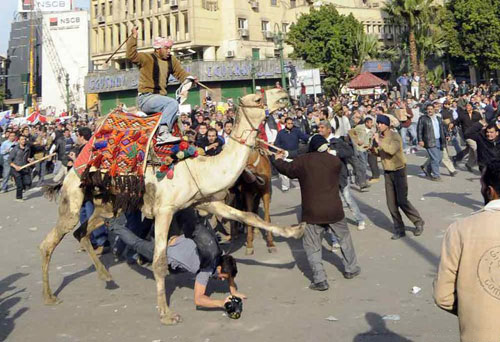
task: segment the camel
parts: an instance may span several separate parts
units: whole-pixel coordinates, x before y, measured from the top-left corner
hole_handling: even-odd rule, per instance
[[[173,216],[177,211],[193,205],[198,209],[232,220],[239,221],[248,225],[266,230],[281,236],[298,238],[302,236],[305,225],[282,227],[268,223],[255,214],[243,212],[226,205],[222,201],[227,191],[236,181],[247,164],[247,160],[256,142],[257,130],[255,129],[265,117],[261,96],[250,94],[240,99],[240,105],[233,132],[222,152],[216,156],[210,157],[201,156],[179,162],[176,166],[173,179],[164,178],[158,181],[153,166],[148,165],[145,174],[145,187],[144,202],[141,209],[146,217],[155,219],[155,247],[152,267],[156,284],[158,308],[161,322],[167,325],[178,324],[181,320],[180,316],[171,311],[167,304],[165,289],[165,278],[168,273],[166,254],[169,227]],[[49,282],[49,263],[54,250],[66,234],[72,231],[78,222],[80,209],[84,200],[84,192],[80,187],[81,181],[76,172],[71,171],[65,178],[60,194],[57,223],[41,243],[39,247],[42,259],[43,295],[45,304],[52,305],[60,302],[51,290]],[[104,218],[113,217],[113,206],[110,202],[104,203],[98,198],[94,199],[95,211],[91,218],[84,224],[83,234],[78,237],[83,248],[87,251],[95,266],[99,278],[106,281],[112,281],[111,275],[95,254],[90,242],[89,234],[104,222]]]

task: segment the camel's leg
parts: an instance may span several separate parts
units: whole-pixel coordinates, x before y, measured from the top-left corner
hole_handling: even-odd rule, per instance
[[[86,235],[81,238],[80,242],[81,246],[85,249],[93,262],[95,267],[98,274],[99,279],[106,281],[112,281],[112,277],[108,271],[102,263],[96,254],[90,241],[90,236],[93,231],[104,224],[104,220],[101,215],[103,210],[100,207],[96,207],[91,217],[85,224],[87,224]]]
[[[157,290],[157,298],[158,308],[160,315],[160,319],[163,324],[172,325],[180,322],[181,320],[180,316],[170,311],[166,300],[165,285],[166,277],[168,273],[167,253],[167,237],[173,214],[172,210],[163,209],[155,215],[155,247],[153,261],[153,270],[155,278]]]
[[[269,223],[271,222],[270,217],[270,203],[271,197],[269,192],[267,192],[262,195],[262,199],[264,212],[264,220]],[[272,233],[271,231],[267,231],[266,234],[266,238],[268,250],[269,253],[276,253],[277,249],[274,243]]]
[[[303,235],[305,227],[305,222],[295,226],[286,227],[282,227],[266,222],[254,213],[244,212],[231,207],[219,201],[214,202],[207,202],[199,204],[196,207],[214,214],[217,214],[227,219],[234,220],[244,223],[251,226],[269,231],[279,236],[299,238]]]
[[[79,213],[83,200],[83,194],[79,187],[80,182],[77,175],[74,174],[75,180],[70,172],[61,193],[60,202],[58,211],[59,215],[56,226],[50,231],[42,242],[39,247],[41,253],[42,261],[43,295],[45,304],[56,304],[60,302],[53,294],[50,287],[49,278],[49,265],[51,258],[53,252],[64,236],[74,228],[78,222],[79,218]]]
[[[245,254],[248,255],[253,255],[254,253],[253,240],[254,242],[254,227],[249,225],[247,225],[247,237],[246,250]],[[247,190],[244,194],[244,198],[247,211],[249,212],[253,212],[254,210],[254,201],[253,194],[250,193],[249,194]]]

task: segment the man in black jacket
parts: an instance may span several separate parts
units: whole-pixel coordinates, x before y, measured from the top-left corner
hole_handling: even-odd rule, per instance
[[[14,177],[16,186],[16,201],[23,202],[23,190],[25,190],[31,186],[31,179],[30,172],[28,168],[20,169],[31,161],[33,160],[30,157],[31,151],[29,146],[27,143],[27,139],[24,135],[20,135],[18,139],[18,143],[13,148],[10,153],[9,158],[9,164],[11,167],[11,171]]]
[[[480,171],[482,172],[486,165],[495,159],[500,159],[500,144],[499,129],[495,123],[486,124],[483,120],[479,122],[475,123],[467,130],[467,136],[475,141],[477,145],[477,159]]]
[[[476,162],[476,154],[477,146],[475,141],[467,136],[466,132],[475,122],[479,122],[482,118],[481,114],[473,110],[473,107],[471,103],[467,103],[465,111],[459,111],[457,121],[462,129],[463,135],[466,140],[467,148],[453,158],[452,159],[455,164],[463,159],[466,154],[469,153],[469,156],[466,165],[467,170],[472,173],[472,168]]]
[[[304,248],[309,263],[313,271],[313,281],[308,288],[314,290],[323,291],[329,288],[325,271],[322,262],[322,241],[324,234],[331,229],[339,242],[343,257],[345,279],[352,279],[362,271],[358,265],[354,248],[344,214],[339,194],[339,179],[342,163],[338,157],[328,153],[328,143],[325,138],[320,135],[314,135],[309,145],[309,153],[298,156],[291,162],[283,161],[284,154],[279,153],[273,163],[279,172],[291,178],[298,178],[300,185],[302,204],[302,221],[307,223],[303,239]]]
[[[442,151],[446,146],[446,133],[441,118],[436,116],[434,112],[434,106],[430,103],[426,109],[427,113],[419,118],[417,126],[417,134],[418,144],[427,150],[430,161],[430,166],[426,170],[423,166],[423,170],[433,181],[439,181],[441,180],[439,167],[442,160]]]

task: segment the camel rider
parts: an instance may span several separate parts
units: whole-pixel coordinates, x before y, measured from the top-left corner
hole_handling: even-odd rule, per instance
[[[167,261],[170,269],[174,272],[181,272],[185,271],[196,275],[194,289],[194,302],[196,306],[208,308],[224,308],[224,304],[229,301],[231,296],[246,298],[244,294],[238,293],[234,279],[237,273],[237,267],[234,258],[229,255],[223,255],[214,232],[205,225],[200,223],[194,209],[188,208],[176,213],[171,223],[167,252]],[[109,229],[121,239],[127,245],[149,261],[153,260],[154,250],[154,241],[141,239],[126,227],[127,219],[123,215],[111,222]],[[224,300],[213,299],[206,295],[206,288],[210,277],[228,281],[231,295]]]
[[[166,96],[168,80],[171,74],[181,82],[181,88],[187,91],[193,83],[197,82],[196,78],[188,74],[182,67],[180,61],[170,52],[174,41],[161,37],[155,38],[153,43],[154,53],[137,53],[137,28],[133,28],[131,36],[127,42],[127,58],[133,63],[138,65],[140,73],[138,88],[139,93],[137,102],[140,110],[147,114],[162,113],[157,143],[162,144],[174,142],[180,140],[180,138],[172,136],[171,131],[179,113],[179,103],[174,99]],[[182,130],[182,124],[178,127]]]

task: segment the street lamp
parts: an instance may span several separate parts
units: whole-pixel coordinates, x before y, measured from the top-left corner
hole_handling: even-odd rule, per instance
[[[274,30],[274,35],[273,40],[275,45],[276,45],[280,55],[280,65],[282,82],[282,86],[285,91],[287,91],[286,76],[284,69],[284,56],[283,52],[284,48],[283,45],[284,39],[283,34],[278,24],[279,23],[275,23]]]

